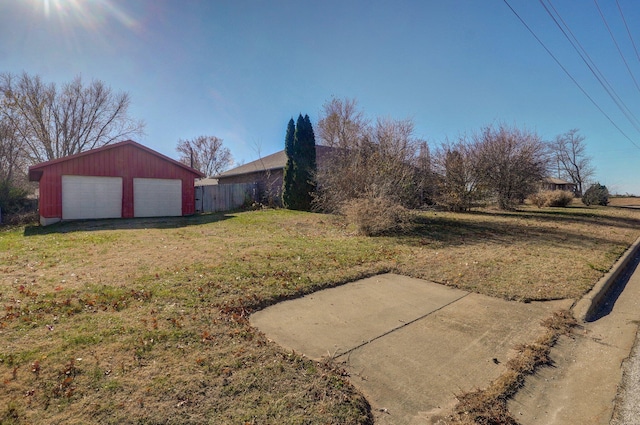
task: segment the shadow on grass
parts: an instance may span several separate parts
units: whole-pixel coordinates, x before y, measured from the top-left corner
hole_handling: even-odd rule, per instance
[[[477,211],[470,212],[469,214],[485,215],[489,215],[505,217],[517,217],[555,222],[559,224],[569,223],[586,224],[601,226],[612,226],[626,228],[638,228],[640,225],[640,214],[637,218],[631,217],[618,217],[600,214],[596,212],[605,209],[614,207],[573,207],[569,206],[564,208],[546,208],[526,210],[517,210],[513,212],[505,212],[497,211],[493,212]]]
[[[458,216],[454,217],[418,217],[415,221],[415,226],[412,232],[405,234],[393,235],[400,241],[413,245],[424,245],[435,242],[447,245],[460,245],[468,243],[473,243],[481,241],[485,242],[490,239],[502,242],[506,242],[508,238],[504,226],[499,226],[500,223],[480,222],[472,220],[462,213]]]
[[[461,213],[446,213],[429,216],[421,215],[416,218],[414,227],[410,233],[389,235],[402,243],[415,246],[437,244],[452,246],[492,242],[505,245],[526,240],[533,244],[539,242],[574,246],[581,241],[593,243],[620,244],[616,240],[606,237],[610,233],[603,228],[639,229],[640,225],[640,215],[637,219],[626,217],[613,217],[587,212],[589,211],[568,208],[567,210],[495,212],[491,211],[477,211]],[[555,223],[559,226],[536,226],[534,221],[543,221],[549,223]],[[577,227],[572,230],[567,225],[586,226],[594,231],[587,232]],[[501,220],[490,220],[496,218]]]
[[[45,235],[59,233],[82,232],[105,230],[148,229],[171,229],[213,223],[236,217],[227,213],[212,213],[210,214],[201,214],[185,217],[168,217],[146,218],[116,219],[82,220],[57,223],[49,226],[33,225],[26,226],[24,230],[24,236]]]

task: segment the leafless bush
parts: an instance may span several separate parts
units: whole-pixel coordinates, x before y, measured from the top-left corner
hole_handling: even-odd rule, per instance
[[[344,203],[341,211],[349,223],[355,225],[360,233],[369,236],[377,236],[390,233],[407,231],[412,225],[414,214],[409,210],[387,199],[378,197],[361,198],[352,199]]]
[[[544,207],[547,201],[545,194],[546,191],[540,191],[528,197],[529,201],[533,204],[540,208]]]
[[[465,211],[477,205],[483,198],[482,182],[478,170],[477,157],[475,147],[463,137],[454,143],[445,143],[437,150],[433,160],[434,171],[437,176],[434,180],[437,188],[435,198],[437,203],[451,211]]]
[[[527,131],[502,125],[496,128],[488,127],[470,137],[464,136],[454,143],[444,143],[435,153],[433,163],[437,191],[435,197],[437,203],[453,211],[463,211],[488,202],[496,202],[501,209],[512,209],[516,204],[520,203],[537,190],[540,181],[546,176],[549,162],[547,146],[536,134]]]
[[[533,204],[540,208],[545,207],[566,207],[571,204],[574,198],[574,194],[570,191],[550,190],[544,190],[536,193],[530,196],[529,199]]]
[[[335,98],[324,105],[324,110],[318,125],[318,139],[321,144],[332,148],[323,161],[319,161],[316,179],[318,186],[313,205],[318,209],[331,212],[338,212],[346,201],[363,198],[384,198],[392,203],[408,207],[416,207],[422,203],[428,186],[429,158],[427,144],[413,136],[414,125],[411,119],[399,120],[379,118],[372,125],[357,108],[356,100],[340,100]]]
[[[2,217],[2,221],[0,225],[12,226],[16,226],[34,224],[38,223],[39,219],[39,214],[35,211],[22,211],[20,212],[6,215]]]

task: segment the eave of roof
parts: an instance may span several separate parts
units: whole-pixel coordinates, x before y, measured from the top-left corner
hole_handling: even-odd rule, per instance
[[[287,159],[286,152],[282,150],[259,159],[224,172],[212,178],[222,178],[247,174],[284,169],[286,165]],[[330,147],[321,145],[316,145],[316,159],[318,160],[330,151],[334,149]]]
[[[553,177],[548,177],[544,179],[546,182],[559,185],[575,185],[574,183],[557,178]]]
[[[286,166],[287,157],[284,151],[280,151],[259,159],[224,172],[214,177],[215,178],[221,178],[247,174],[264,171],[268,171],[282,169]]]

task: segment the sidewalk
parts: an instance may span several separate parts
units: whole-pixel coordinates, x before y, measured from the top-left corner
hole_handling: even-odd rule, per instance
[[[619,389],[611,425],[636,425],[640,424],[640,346],[639,341],[640,335],[637,335],[635,345],[631,355],[625,362],[623,366],[623,379]]]

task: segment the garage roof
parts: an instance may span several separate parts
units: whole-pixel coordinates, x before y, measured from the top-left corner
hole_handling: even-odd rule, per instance
[[[29,181],[39,181],[43,174],[43,170],[49,166],[82,157],[92,155],[109,150],[122,147],[127,145],[131,145],[148,153],[158,157],[190,172],[194,174],[198,177],[204,177],[204,174],[182,163],[157,152],[132,140],[125,141],[103,146],[102,147],[86,151],[76,154],[40,163],[33,166],[29,167]]]

